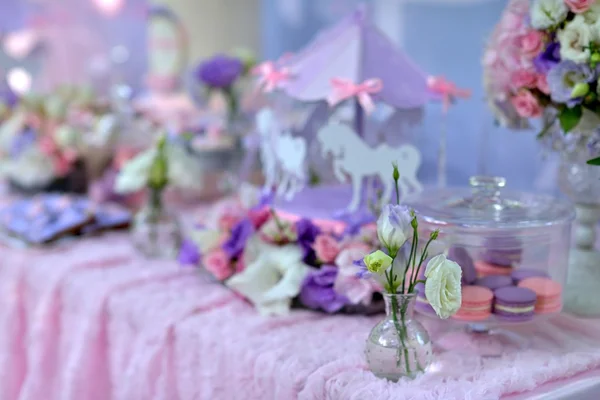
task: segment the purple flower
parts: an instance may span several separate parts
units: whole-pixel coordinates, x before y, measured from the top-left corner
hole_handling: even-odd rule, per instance
[[[12,158],[16,158],[20,156],[29,146],[33,145],[36,141],[36,134],[34,130],[30,128],[27,128],[16,136],[11,145],[10,154]]]
[[[315,225],[308,219],[302,219],[297,221],[295,225],[298,239],[298,243],[304,251],[304,262],[310,265],[317,265],[317,258],[314,251],[312,247],[316,237],[321,233],[320,229]]]
[[[356,277],[360,279],[368,279],[372,277],[372,273],[368,271],[367,267],[364,261],[364,259],[359,259],[361,260],[357,260],[353,261],[353,264],[359,268],[358,272],[356,273]]]
[[[313,309],[321,309],[329,313],[333,313],[338,311],[348,303],[348,299],[344,296],[338,294],[334,289],[334,285],[338,272],[337,266],[326,265],[320,269],[311,271],[305,279],[303,283],[299,297],[301,302],[307,307]]]
[[[557,42],[551,42],[542,53],[539,54],[533,61],[537,71],[542,74],[548,73],[554,66],[560,62],[560,44]]]
[[[213,88],[226,89],[232,86],[237,79],[239,78],[243,71],[243,64],[239,59],[222,55],[216,55],[216,56],[200,64],[196,71],[196,76],[209,87]]]
[[[269,188],[265,188],[261,193],[258,203],[253,209],[261,209],[272,205],[274,200],[275,194],[273,190]]]
[[[252,222],[247,217],[236,224],[232,230],[231,235],[227,241],[222,245],[222,248],[227,255],[231,259],[239,257],[242,253],[246,245],[247,241],[254,232],[254,228]]]
[[[201,255],[199,250],[195,243],[188,239],[185,239],[182,244],[178,257],[178,262],[182,265],[196,265],[199,263]]]
[[[0,102],[4,104],[10,108],[13,108],[19,100],[17,95],[6,85],[0,89]]]
[[[576,84],[583,83],[589,83],[596,79],[596,75],[587,64],[577,64],[571,61],[563,61],[552,68],[548,74],[547,78],[552,100],[558,103],[567,104],[570,108],[582,101],[581,98],[571,98],[571,94]]]

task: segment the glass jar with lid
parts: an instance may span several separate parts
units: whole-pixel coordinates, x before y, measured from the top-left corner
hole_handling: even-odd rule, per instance
[[[423,192],[406,200],[407,204],[417,212],[423,234],[439,229],[439,239],[445,248],[448,258],[459,263],[463,271],[463,303],[461,309],[453,318],[469,323],[509,323],[530,321],[540,316],[558,313],[562,308],[563,297],[562,290],[566,284],[570,243],[571,225],[574,218],[574,209],[570,203],[548,195],[519,192],[504,189],[507,180],[499,177],[476,176],[470,179],[470,188],[441,188]],[[427,307],[416,308],[423,310]]]

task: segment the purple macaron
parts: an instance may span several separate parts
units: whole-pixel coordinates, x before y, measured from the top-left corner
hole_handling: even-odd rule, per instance
[[[448,250],[448,254],[447,258],[457,263],[461,267],[462,271],[462,279],[463,283],[468,284],[473,284],[477,278],[477,275],[472,257],[469,254],[467,250],[463,247],[453,246]]]
[[[435,314],[434,310],[429,303],[426,297],[425,292],[425,284],[421,282],[415,286],[415,291],[417,294],[415,309],[422,312],[430,314]]]
[[[518,285],[519,282],[525,279],[533,277],[542,277],[549,278],[549,274],[545,271],[529,269],[517,269],[512,272],[511,277],[514,283],[514,285]]]
[[[513,286],[513,280],[511,277],[503,275],[490,275],[477,279],[475,284],[479,286],[487,287],[489,289],[493,291],[503,287]]]
[[[518,287],[510,286],[497,289],[494,293],[494,302],[493,313],[499,318],[507,321],[516,322],[527,321],[533,319],[536,300],[536,293],[529,289]]]
[[[485,240],[485,249],[480,256],[480,259],[488,263],[500,266],[510,266],[521,261],[522,251],[522,245],[520,241],[513,237],[493,237]]]

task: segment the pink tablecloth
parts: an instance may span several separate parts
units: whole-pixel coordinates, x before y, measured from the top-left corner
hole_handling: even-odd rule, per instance
[[[599,325],[596,321],[582,322],[566,315],[537,325],[527,334],[534,339],[531,349],[506,354],[498,358],[482,358],[467,351],[438,353],[434,371],[413,381],[393,383],[375,378],[367,369],[363,355],[364,341],[376,318],[331,316],[299,310],[284,318],[262,318],[250,306],[219,285],[206,282],[194,271],[180,269],[172,262],[153,262],[137,258],[125,235],[113,235],[102,238],[71,243],[67,248],[44,252],[0,248],[0,399],[5,400],[102,400],[255,399],[276,400],[297,399],[473,399],[484,400],[533,389],[545,382],[600,366]],[[433,333],[440,327],[429,325]]]

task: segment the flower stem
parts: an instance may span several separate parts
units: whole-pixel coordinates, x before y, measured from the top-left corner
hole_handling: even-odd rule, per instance
[[[416,248],[418,243],[418,237],[416,233],[416,229],[415,229],[412,240],[410,253],[407,261],[403,275],[402,284],[402,291],[401,291],[404,295],[405,291],[405,285],[406,275],[408,271],[408,269],[411,263],[411,259],[413,258],[413,254],[416,252]]]
[[[416,284],[422,264],[427,256],[427,250],[430,244],[434,239],[435,238],[430,237],[423,250],[421,254],[420,260],[418,265],[416,269],[417,270],[413,269],[411,279],[410,286],[411,290],[413,289]]]
[[[411,376],[410,359],[409,361],[408,349],[406,345],[407,334],[406,330],[405,317],[406,312],[404,303],[400,311],[402,324],[400,324],[397,314],[398,302],[396,295],[392,295],[391,300],[392,316],[395,327],[399,338],[401,343],[401,348],[398,349],[397,366],[400,366],[401,360],[403,357],[407,376],[408,375]]]

